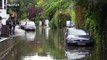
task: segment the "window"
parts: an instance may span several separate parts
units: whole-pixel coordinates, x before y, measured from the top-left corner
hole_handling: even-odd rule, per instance
[[[2,9],[2,0],[0,0],[0,9]]]
[[[6,0],[4,0],[4,8],[5,10],[7,6],[5,5],[7,5]]]

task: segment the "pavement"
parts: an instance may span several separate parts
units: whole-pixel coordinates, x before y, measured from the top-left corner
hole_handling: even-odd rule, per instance
[[[15,35],[10,35],[10,37],[2,37],[0,38],[0,42],[4,41],[11,38],[12,37],[20,36],[24,34],[26,32],[24,30],[20,29],[18,25],[17,24],[15,31]]]
[[[1,37],[0,42],[7,40],[9,38]]]

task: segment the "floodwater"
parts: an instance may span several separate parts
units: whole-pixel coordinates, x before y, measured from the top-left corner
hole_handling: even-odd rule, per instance
[[[21,33],[20,31],[20,36],[12,38],[9,39],[0,43],[0,60],[107,60],[106,57],[107,55],[105,47],[106,49],[107,47],[106,48],[105,44],[102,44],[96,45],[93,47],[83,46],[85,47],[79,46],[65,46],[64,41],[64,31],[59,29],[60,30],[52,30],[49,28],[43,28],[39,27],[35,32],[27,32]],[[101,46],[104,45],[103,47]],[[104,50],[101,50],[102,49]]]

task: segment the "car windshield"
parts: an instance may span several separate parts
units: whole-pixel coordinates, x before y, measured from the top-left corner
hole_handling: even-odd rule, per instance
[[[35,23],[31,21],[27,21],[27,24],[30,25],[35,25]]]
[[[87,34],[84,30],[78,29],[68,29],[68,35],[86,35]]]
[[[25,25],[26,23],[26,21],[21,21],[21,25]]]

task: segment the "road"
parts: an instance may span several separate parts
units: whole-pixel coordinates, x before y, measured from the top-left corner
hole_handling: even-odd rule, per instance
[[[100,49],[99,47],[101,46],[89,47],[82,47],[68,46],[64,46],[64,31],[61,29],[57,30],[53,30],[49,28],[47,28],[37,27],[36,31],[34,32],[26,32],[22,30],[16,30],[17,32],[16,31],[17,36],[16,37],[12,37],[4,41],[0,42],[0,59],[9,60],[39,60],[37,59],[42,60],[57,60],[55,59],[60,60],[79,60],[77,59],[82,60],[100,60],[101,57],[102,56],[97,54],[101,53]]]

